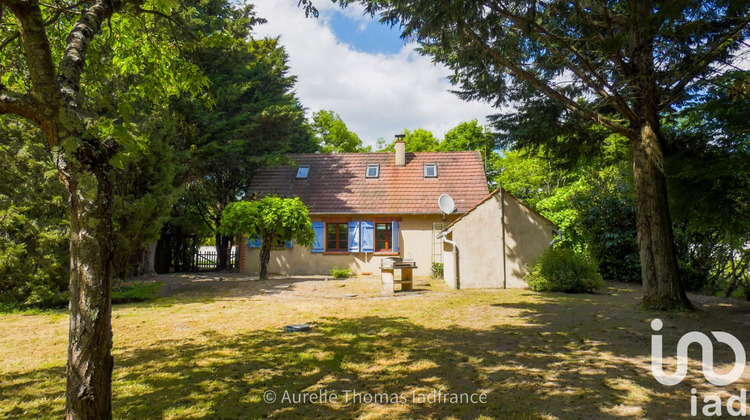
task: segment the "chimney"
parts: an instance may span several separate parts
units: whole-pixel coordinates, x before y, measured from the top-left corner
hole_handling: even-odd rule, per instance
[[[405,156],[405,143],[404,139],[405,135],[403,134],[396,134],[395,151],[395,165],[398,167],[402,167],[406,165]]]

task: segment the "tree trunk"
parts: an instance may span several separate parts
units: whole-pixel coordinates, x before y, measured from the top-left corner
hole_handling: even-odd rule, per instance
[[[263,237],[261,244],[260,253],[260,265],[259,280],[268,280],[267,270],[268,264],[270,260],[270,255],[273,242],[273,236]]]
[[[153,242],[143,251],[140,272],[139,274],[145,276],[152,276],[157,274],[155,268],[155,260],[156,256],[157,242]]]
[[[631,122],[639,134],[631,136],[635,190],[635,199],[637,218],[637,233],[644,291],[642,307],[665,310],[693,310],[680,279],[668,202],[658,107],[659,95],[656,82],[656,69],[654,63],[654,38],[649,31],[653,7],[653,0],[637,0],[630,3],[632,23],[629,35],[632,52],[631,63],[634,73],[629,84],[634,93],[634,110],[638,119]]]
[[[85,202],[76,174],[65,174],[63,178],[70,193],[71,209],[70,256],[71,260],[70,279],[70,314],[66,402],[66,419],[110,419],[112,398],[111,383],[113,365],[111,315],[111,286],[114,251],[114,231],[112,221],[112,187],[107,172],[97,174],[97,194],[94,202]]]
[[[215,241],[217,253],[217,270],[227,270],[228,266],[229,245],[231,238],[230,236],[224,235],[217,233],[215,236]]]
[[[667,310],[692,310],[693,306],[688,299],[679,277],[679,272],[674,243],[670,212],[668,205],[666,184],[658,123],[646,121],[641,128],[639,138],[631,140],[633,152],[636,208],[637,212],[637,236],[641,261],[644,296],[642,304],[644,308]]]

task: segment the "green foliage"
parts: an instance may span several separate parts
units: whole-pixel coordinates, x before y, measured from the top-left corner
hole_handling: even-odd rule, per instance
[[[442,263],[432,263],[431,270],[431,278],[436,279],[440,279],[444,278],[444,264]]]
[[[365,152],[371,151],[371,147],[363,147],[363,143],[356,133],[349,131],[345,124],[339,115],[332,111],[322,110],[313,114],[312,121],[310,126],[317,140],[322,153],[342,153]]]
[[[307,207],[297,198],[289,199],[272,196],[267,196],[259,200],[253,201],[242,201],[232,203],[224,210],[219,231],[222,235],[245,235],[250,238],[257,237],[261,239],[260,266],[260,280],[267,280],[267,267],[270,256],[270,250],[278,244],[293,240],[300,246],[310,246],[315,236]]]
[[[171,207],[178,197],[179,190],[175,189],[173,185],[176,172],[172,150],[169,144],[176,134],[173,120],[166,115],[154,114],[138,124],[138,134],[146,138],[149,147],[131,155],[118,172],[114,185],[115,196],[114,201],[115,253],[113,267],[115,276],[121,278],[140,274],[143,253],[150,244],[155,243],[164,224],[169,217]]]
[[[437,151],[474,151],[491,152],[494,148],[494,137],[481,126],[476,119],[466,122],[462,122],[447,132],[444,138],[437,147]]]
[[[493,180],[494,184],[502,187],[533,207],[541,200],[551,195],[556,189],[566,186],[570,178],[566,172],[556,166],[555,161],[547,156],[540,150],[536,152],[511,151],[503,151],[499,156],[494,159],[493,165],[497,170]]]
[[[213,107],[207,107],[204,98],[179,98],[171,104],[178,120],[179,142],[175,144],[179,166],[185,169],[176,177],[186,190],[182,202],[175,215],[186,230],[199,233],[206,228],[214,234],[219,255],[219,269],[227,263],[223,259],[231,239],[219,232],[222,213],[228,205],[244,196],[257,168],[278,162],[285,153],[316,152],[318,148],[307,127],[303,108],[294,94],[295,77],[289,74],[288,59],[286,52],[277,39],[253,39],[251,30],[260,20],[256,17],[252,6],[219,0],[211,0],[206,2],[192,2],[202,19],[189,22],[188,28],[207,34],[201,45],[186,53],[210,81],[209,96]]]
[[[314,233],[307,208],[299,198],[286,199],[274,196],[268,196],[259,200],[253,201],[241,201],[230,204],[224,211],[220,230],[223,234],[232,235],[247,235],[247,237],[260,237],[265,245],[267,239],[270,245],[291,240],[302,246],[310,246],[314,237]]]
[[[430,152],[437,151],[440,143],[439,139],[435,138],[432,132],[421,128],[413,130],[405,129],[404,132],[405,135],[404,140],[406,144],[405,151],[408,152]],[[378,152],[382,152],[393,153],[395,150],[395,140],[385,147],[384,143],[380,143]]]
[[[165,283],[160,281],[154,282],[149,282],[135,281],[127,284],[121,288],[112,292],[112,304],[118,304],[148,301],[152,300],[158,297],[159,292]]]
[[[336,266],[335,266],[330,269],[330,273],[332,277],[337,279],[342,278],[346,278],[350,277],[351,273],[351,270],[347,267],[340,268]]]
[[[747,125],[750,120],[750,76],[745,72],[732,72],[716,80],[695,98],[691,106],[682,109],[677,119],[668,121],[668,140],[666,164],[675,232],[683,281],[688,289],[730,295],[736,291],[750,297],[750,272],[747,268],[750,257],[750,196],[750,130]]]
[[[7,307],[58,307],[66,298],[64,294],[68,284],[68,237],[69,227],[67,211],[67,194],[58,177],[50,155],[44,146],[38,131],[31,125],[23,121],[3,116],[0,120],[0,166],[0,305]]]
[[[614,135],[608,137],[599,152],[569,169],[562,160],[549,157],[543,147],[534,152],[508,151],[494,162],[498,167],[497,183],[538,210],[561,228],[564,233],[562,245],[592,255],[599,263],[599,268],[604,277],[625,281],[640,281],[640,264],[636,238],[635,209],[631,167],[626,163],[629,159],[628,142],[623,136]]]
[[[590,257],[570,249],[560,248],[550,248],[544,252],[537,262],[531,266],[525,278],[532,290],[539,292],[591,293],[604,287],[604,282],[598,271],[596,262]]]

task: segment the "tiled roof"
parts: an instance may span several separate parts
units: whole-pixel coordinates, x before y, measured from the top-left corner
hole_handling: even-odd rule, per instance
[[[310,209],[311,213],[409,214],[416,213],[437,214],[441,212],[436,201],[441,194],[448,194],[454,199],[458,213],[464,213],[484,198],[488,192],[481,154],[477,152],[432,152],[428,153],[406,153],[406,166],[396,168],[394,153],[299,154],[287,156],[299,166],[311,165],[308,179],[296,179],[297,166],[286,166],[260,169],[256,174],[248,191],[248,196],[273,194],[288,197],[299,197]],[[423,178],[423,167],[424,163],[438,163],[438,178]],[[365,178],[367,164],[380,164],[379,178]]]

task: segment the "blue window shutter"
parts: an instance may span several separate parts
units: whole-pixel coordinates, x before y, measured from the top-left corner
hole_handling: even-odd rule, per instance
[[[312,225],[315,234],[315,238],[313,240],[311,252],[324,252],[324,240],[325,226],[323,222],[313,222]]]
[[[361,224],[361,248],[362,252],[374,252],[374,226],[373,222],[369,222],[363,221]]]
[[[259,237],[252,237],[254,238],[250,238],[248,242],[248,247],[251,248],[260,248],[261,246],[261,241]]]
[[[289,241],[285,241],[285,248],[292,248],[293,244],[292,246],[292,240],[287,240]]]
[[[349,222],[349,226],[348,239],[349,242],[348,247],[349,252],[360,252],[360,222]]]
[[[393,221],[392,224],[392,248],[393,252],[397,253],[400,252],[399,249],[399,229],[400,223],[397,221]]]

